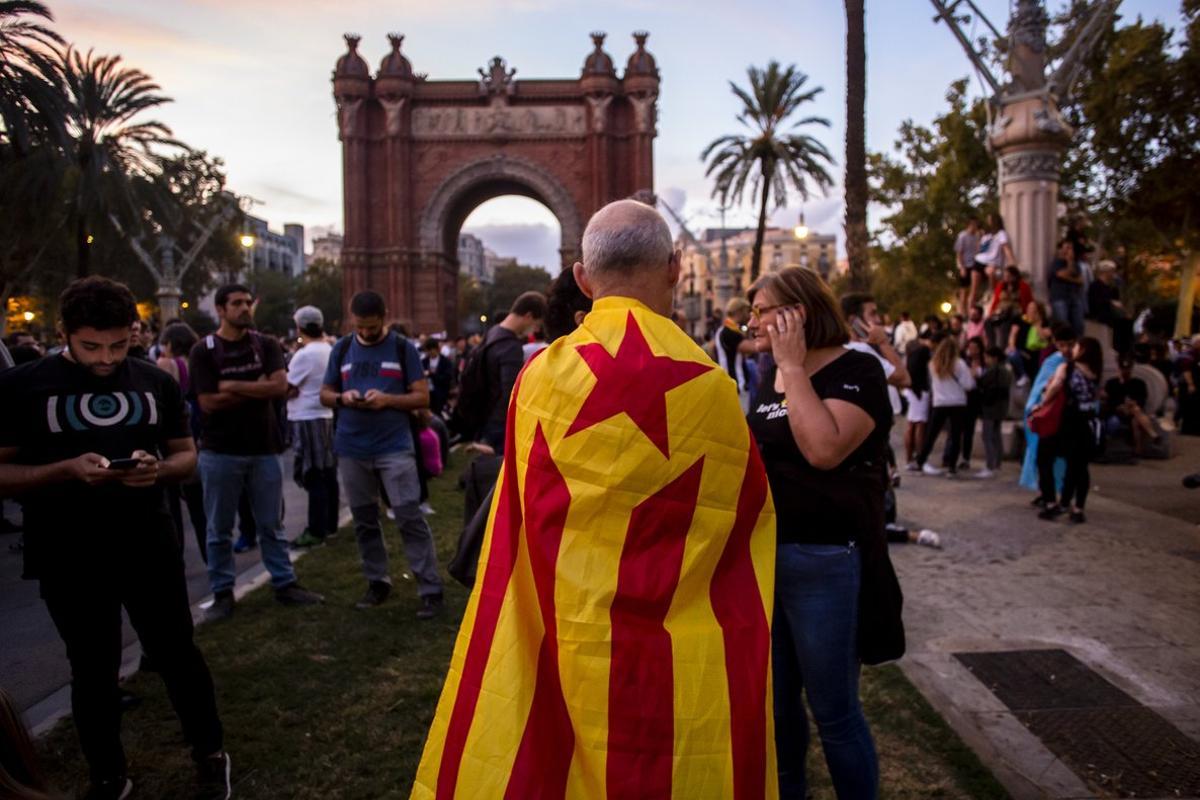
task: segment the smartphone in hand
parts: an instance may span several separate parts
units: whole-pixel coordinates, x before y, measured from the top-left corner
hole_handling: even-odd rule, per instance
[[[106,469],[125,471],[135,469],[141,464],[141,460],[136,458],[124,458],[111,460]]]

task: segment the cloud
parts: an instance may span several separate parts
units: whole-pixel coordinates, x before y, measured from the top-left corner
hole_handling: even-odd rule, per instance
[[[110,8],[99,10],[64,3],[55,8],[58,31],[77,47],[84,50],[93,47],[102,52],[156,52],[170,54],[181,66],[190,63],[219,64],[248,66],[253,63],[252,54],[234,47],[223,45],[212,36],[204,37],[204,29],[197,29],[192,33],[165,25],[149,15],[137,14],[125,14]]]
[[[250,184],[249,195],[269,206],[273,198],[293,207],[322,207],[329,203],[326,199],[307,194],[284,185],[275,183]]]

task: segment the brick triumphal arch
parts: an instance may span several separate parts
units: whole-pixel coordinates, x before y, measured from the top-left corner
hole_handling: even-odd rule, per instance
[[[660,73],[645,46],[647,34],[638,32],[622,78],[603,47],[604,34],[592,34],[594,46],[578,79],[520,80],[499,56],[479,71],[479,80],[435,81],[415,72],[401,50],[402,36],[390,35],[391,50],[374,76],[357,50],[358,36],[345,36],[349,51],[339,59],[332,78],[343,157],[345,239],[342,255],[345,301],[366,287],[382,292],[394,317],[409,320],[421,331],[457,330],[457,238],[464,220],[476,206],[498,195],[516,194],[539,200],[555,214],[562,230],[560,257],[567,267],[578,259],[583,228],[593,211],[615,199],[654,191],[652,154]]]

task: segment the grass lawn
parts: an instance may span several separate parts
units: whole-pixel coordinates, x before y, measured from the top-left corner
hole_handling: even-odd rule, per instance
[[[399,580],[388,604],[366,613],[351,608],[364,589],[352,532],[345,532],[298,563],[297,570],[303,584],[326,595],[326,605],[311,610],[279,607],[267,590],[256,591],[242,601],[232,622],[199,627],[196,637],[213,673],[229,751],[233,759],[236,798],[341,800],[407,797],[437,700],[467,596],[465,588],[450,580],[442,619],[424,623],[414,618],[417,603],[412,582]],[[895,798],[1003,798],[1004,790],[894,666],[866,669],[863,679],[864,701],[881,759],[883,796]],[[193,768],[161,682],[154,674],[138,674],[126,684],[145,701],[126,716],[123,737],[137,798],[188,797]],[[70,721],[65,720],[39,742],[45,768],[60,791],[83,793],[87,774]],[[452,553],[461,524],[462,495],[454,486],[461,463],[452,461],[443,477],[433,482],[431,502],[438,513],[430,518],[444,566]],[[810,759],[815,798],[834,797],[817,746]],[[405,568],[393,525],[388,531],[395,578]]]

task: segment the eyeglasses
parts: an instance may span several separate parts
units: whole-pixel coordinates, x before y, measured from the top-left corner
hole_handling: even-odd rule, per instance
[[[783,303],[774,305],[762,307],[751,307],[750,312],[753,319],[758,320],[766,313],[770,311],[792,305],[788,303]]]

